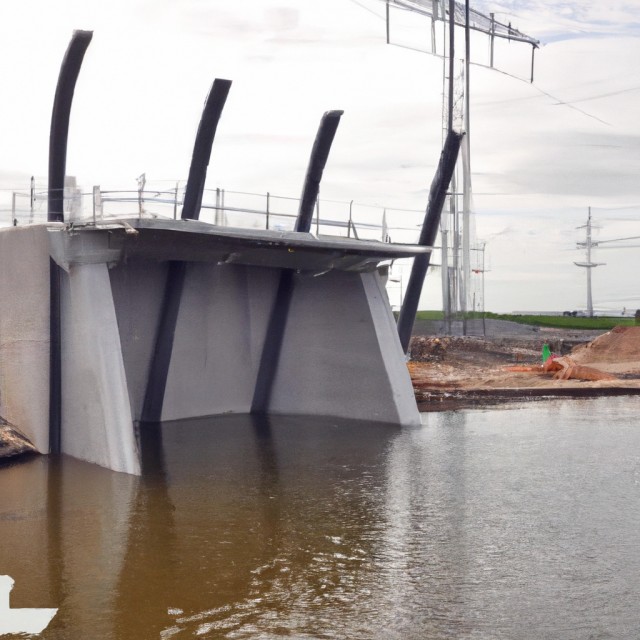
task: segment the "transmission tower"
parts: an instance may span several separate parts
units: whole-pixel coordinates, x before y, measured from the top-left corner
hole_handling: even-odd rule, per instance
[[[443,102],[442,107],[443,139],[447,132],[454,129],[465,133],[460,161],[462,166],[462,192],[458,192],[455,174],[451,186],[447,209],[441,218],[442,286],[443,308],[447,330],[451,328],[451,315],[459,309],[463,312],[463,330],[466,334],[466,311],[472,299],[470,258],[471,238],[470,214],[472,206],[471,202],[470,87],[470,74],[471,56],[470,31],[485,33],[490,39],[490,67],[494,68],[494,44],[496,38],[528,44],[532,47],[531,62],[531,83],[534,76],[534,54],[539,45],[539,41],[502,22],[496,20],[493,13],[486,15],[469,7],[469,0],[462,3],[451,0],[384,0],[386,5],[386,42],[391,45],[391,8],[413,12],[431,19],[431,54],[438,55],[436,43],[436,22],[443,22]],[[463,27],[465,36],[464,56],[455,57],[455,27]],[[460,218],[459,195],[462,195],[462,224]],[[449,252],[453,263],[449,268]],[[460,66],[456,71],[456,58]]]
[[[592,224],[591,207],[589,207],[587,224],[577,228],[581,229],[586,228],[586,241],[577,243],[577,247],[585,247],[586,251],[586,260],[583,262],[574,262],[575,265],[586,269],[587,277],[587,313],[588,317],[593,317],[592,287],[591,270],[596,267],[604,265],[607,263],[597,263],[592,261],[591,256],[591,251],[593,247],[598,246],[598,243],[592,241]]]
[[[593,317],[591,271],[594,267],[607,265],[604,263],[597,263],[592,261],[591,254],[592,248],[602,245],[640,239],[640,236],[631,236],[604,240],[600,240],[595,243],[592,239],[592,222],[591,207],[589,207],[587,224],[577,228],[580,229],[586,229],[586,240],[583,242],[578,242],[577,246],[586,250],[586,260],[581,262],[574,262],[575,265],[586,269],[587,275],[587,313],[589,317]],[[605,248],[609,249],[615,249],[624,248],[624,246],[611,246]]]

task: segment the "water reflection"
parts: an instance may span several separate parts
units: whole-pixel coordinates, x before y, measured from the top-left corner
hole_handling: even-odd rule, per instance
[[[123,559],[129,537],[129,511],[137,489],[137,479],[123,474],[118,474],[68,458],[62,460],[39,457],[22,464],[13,464],[0,470],[0,539],[0,573],[11,575],[17,581],[11,596],[11,607],[55,607],[60,610],[43,637],[48,638],[79,638],[94,637],[94,629],[109,629],[117,593],[116,585],[123,567]]]
[[[159,638],[161,631],[171,625],[172,619],[166,603],[167,598],[177,586],[177,570],[180,560],[178,553],[174,509],[169,493],[162,429],[160,425],[150,424],[140,430],[141,461],[142,473],[129,514],[129,534],[121,572],[114,589],[116,596],[113,614],[114,638]]]
[[[468,630],[456,605],[464,600],[464,589],[471,579],[468,572],[470,552],[466,528],[468,524],[466,444],[466,413],[448,413],[437,447],[433,447],[432,432],[425,430],[408,433],[393,443],[388,459],[385,502],[386,520],[383,545],[380,549],[381,559],[382,597],[374,604],[376,621],[380,626],[393,630],[397,637],[410,637],[417,628],[427,637],[446,637],[454,627],[461,636]],[[429,594],[428,601],[424,602],[424,594]]]
[[[636,429],[637,399],[514,405],[507,412],[490,410],[429,414],[424,428],[406,430],[354,422],[236,416],[145,426],[141,433],[144,475],[139,479],[66,458],[39,458],[0,469],[0,571],[16,578],[12,606],[58,607],[60,612],[43,635],[44,639],[247,638],[434,638],[635,637],[640,631],[634,603],[640,583],[640,558],[636,545],[640,513],[640,432]]]
[[[251,418],[233,416],[215,422],[215,439],[210,439],[210,447],[197,446],[211,435],[211,421],[192,421],[187,425],[166,425],[163,430],[169,492],[177,532],[180,562],[173,598],[159,598],[175,612],[174,624],[165,630],[165,636],[188,637],[198,634],[257,633],[259,629],[315,636],[318,624],[335,625],[336,615],[351,603],[357,592],[359,570],[372,559],[372,542],[377,538],[367,531],[377,522],[369,509],[371,502],[361,484],[364,477],[370,490],[372,481],[384,485],[384,455],[390,441],[400,430],[390,427],[294,418]]]

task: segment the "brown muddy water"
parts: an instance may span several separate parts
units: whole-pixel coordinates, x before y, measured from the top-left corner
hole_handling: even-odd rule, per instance
[[[0,573],[15,578],[11,607],[58,607],[58,614],[40,637],[53,640],[203,638],[405,639],[640,638],[640,398],[607,398],[524,403],[498,408],[425,414],[423,428],[401,429],[377,425],[291,418],[256,420],[236,416],[171,423],[144,432],[144,478],[114,473],[72,459],[40,457],[0,468]]]

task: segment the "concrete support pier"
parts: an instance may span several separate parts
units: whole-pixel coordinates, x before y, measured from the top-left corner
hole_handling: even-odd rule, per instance
[[[140,474],[136,428],[145,418],[151,393],[160,421],[251,411],[259,368],[282,272],[292,272],[292,296],[287,309],[283,337],[265,411],[269,413],[341,417],[403,425],[419,425],[419,416],[394,321],[378,266],[388,260],[429,252],[430,248],[314,236],[308,233],[229,229],[191,220],[127,219],[99,225],[71,226],[60,223],[0,230],[0,295],[4,305],[0,320],[0,415],[21,429],[43,454],[49,451],[49,388],[50,384],[49,283],[50,256],[61,269],[61,452],[122,472]],[[168,275],[175,264],[182,264],[180,291],[170,311],[165,304]],[[166,351],[165,366],[159,366],[158,350]]]

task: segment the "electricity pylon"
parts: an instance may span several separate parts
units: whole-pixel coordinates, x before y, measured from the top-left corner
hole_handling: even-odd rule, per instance
[[[587,277],[587,313],[588,317],[593,317],[592,287],[591,270],[596,267],[605,265],[607,263],[597,263],[592,261],[591,256],[591,252],[592,248],[598,246],[598,242],[592,242],[592,224],[591,207],[589,207],[587,224],[580,227],[578,229],[586,228],[586,241],[577,243],[577,247],[586,247],[586,260],[582,262],[574,262],[575,265],[586,269]]]

